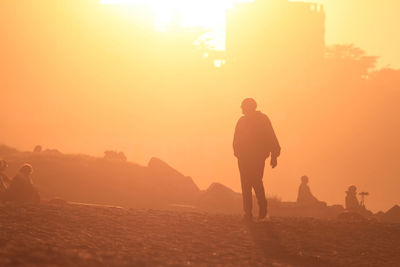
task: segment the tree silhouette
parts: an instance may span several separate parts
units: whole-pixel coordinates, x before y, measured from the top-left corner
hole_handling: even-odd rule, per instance
[[[374,56],[367,56],[365,51],[357,47],[352,44],[345,44],[341,45],[337,45],[329,46],[326,49],[325,58],[326,58],[329,70],[333,73],[337,73],[338,75],[347,77],[356,78],[366,78],[370,71],[370,70],[374,68],[378,57]]]
[[[398,90],[398,89],[400,85],[400,69],[397,69],[385,68],[372,72],[369,76],[370,80],[370,84],[373,88],[388,89],[393,91]]]

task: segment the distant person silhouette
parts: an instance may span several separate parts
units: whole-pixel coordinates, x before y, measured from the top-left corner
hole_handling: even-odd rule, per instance
[[[349,187],[347,192],[346,190],[346,196],[345,200],[346,208],[348,211],[355,212],[359,212],[362,208],[358,200],[357,195],[357,190],[356,186],[352,185],[350,186]]]
[[[255,100],[251,98],[245,98],[241,105],[243,115],[238,121],[235,130],[233,144],[234,154],[238,159],[238,164],[240,173],[243,201],[243,206],[245,214],[245,219],[251,220],[253,218],[252,211],[252,189],[254,188],[258,203],[259,209],[259,219],[264,219],[267,215],[267,203],[262,179],[264,174],[265,160],[271,155],[270,165],[274,168],[277,166],[277,159],[280,154],[281,149],[278,141],[269,119],[266,115],[256,110],[257,104]]]
[[[302,176],[301,179],[301,183],[299,187],[298,192],[297,202],[299,205],[306,206],[310,206],[317,205],[321,203],[316,197],[314,197],[308,185],[309,180],[308,176]]]
[[[352,185],[351,185],[346,192],[346,196],[345,201],[347,211],[360,214],[361,215],[367,218],[371,218],[374,214],[370,211],[363,205],[358,201],[357,194],[357,190],[356,186]]]
[[[6,200],[9,201],[19,203],[40,203],[40,198],[39,194],[33,184],[31,177],[33,170],[32,166],[29,164],[24,164],[20,169],[18,174],[14,177],[6,193]]]
[[[9,188],[10,180],[6,174],[4,173],[8,166],[7,162],[4,160],[0,160],[0,201],[3,201],[5,196],[5,191],[6,193],[8,186]]]

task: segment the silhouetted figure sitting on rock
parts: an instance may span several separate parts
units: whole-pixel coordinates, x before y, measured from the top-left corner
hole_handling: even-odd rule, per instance
[[[8,187],[9,187],[10,181],[10,180],[6,174],[4,173],[8,166],[7,162],[4,160],[0,160],[0,201],[4,200],[5,192],[6,192]]]
[[[32,181],[31,176],[33,170],[32,166],[28,164],[24,164],[21,168],[18,174],[15,176],[6,192],[5,197],[6,201],[14,202],[19,203],[40,203],[40,198],[39,194],[35,188]]]
[[[352,185],[353,186],[350,186],[346,192],[346,196],[345,200],[346,208],[347,211],[357,213],[366,217],[370,217],[374,214],[371,211],[367,210],[365,206],[360,204],[357,197],[357,190],[356,186]]]
[[[314,197],[308,185],[309,178],[306,176],[302,176],[301,179],[301,183],[299,187],[297,201],[298,204],[304,206],[316,206],[323,205],[324,203],[319,201],[316,197]]]
[[[356,186],[352,185],[353,186],[350,186],[346,192],[345,205],[346,203],[346,209],[351,212],[358,212],[361,210],[361,206],[357,198],[357,190]]]

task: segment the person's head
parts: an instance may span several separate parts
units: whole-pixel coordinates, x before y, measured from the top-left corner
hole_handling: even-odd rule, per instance
[[[309,180],[308,176],[305,176],[305,175],[301,177],[301,181],[302,183],[307,184]]]
[[[257,105],[256,101],[252,98],[247,98],[243,100],[241,104],[242,113],[245,115],[252,113],[256,111]]]
[[[4,160],[0,160],[0,171],[5,171],[3,170],[7,169],[8,165],[6,161]]]
[[[24,175],[26,176],[30,176],[31,175],[33,171],[33,167],[29,164],[25,164],[20,168],[19,172]]]
[[[349,186],[347,193],[350,194],[356,194],[357,189],[355,185],[350,185],[352,186]]]

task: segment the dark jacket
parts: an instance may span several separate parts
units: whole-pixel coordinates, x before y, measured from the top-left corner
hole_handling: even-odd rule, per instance
[[[235,131],[233,143],[234,154],[237,158],[250,159],[267,159],[271,153],[273,157],[279,157],[281,149],[278,141],[269,119],[267,116],[259,111],[254,112],[254,113],[243,116],[238,120]]]
[[[5,200],[8,201],[22,203],[39,203],[40,201],[40,196],[36,189],[35,188],[30,177],[28,177],[24,175],[19,173],[15,177],[11,182],[11,183],[5,194]]]

